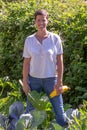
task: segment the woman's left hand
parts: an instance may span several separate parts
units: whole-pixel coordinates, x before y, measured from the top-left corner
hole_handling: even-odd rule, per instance
[[[59,83],[58,82],[55,86],[55,88],[58,94],[61,94],[63,91],[63,87],[61,86],[63,86],[61,82],[61,84]]]

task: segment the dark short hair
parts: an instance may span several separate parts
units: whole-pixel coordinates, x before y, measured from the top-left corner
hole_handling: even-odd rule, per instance
[[[45,15],[48,20],[48,12],[44,9],[40,9],[36,11],[34,15],[35,17],[36,20],[37,15]]]

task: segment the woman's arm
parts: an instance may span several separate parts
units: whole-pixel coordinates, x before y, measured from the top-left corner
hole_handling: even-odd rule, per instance
[[[57,91],[59,91],[59,88],[62,87],[63,83],[62,84],[63,76],[64,67],[63,62],[63,54],[59,54],[58,56],[57,54],[57,72],[58,78],[57,76],[58,80],[57,78],[57,83],[55,87],[56,87]]]
[[[27,94],[30,89],[29,85],[28,84],[28,78],[30,66],[30,62],[31,58],[24,58],[23,67],[23,91],[25,92],[26,96]]]

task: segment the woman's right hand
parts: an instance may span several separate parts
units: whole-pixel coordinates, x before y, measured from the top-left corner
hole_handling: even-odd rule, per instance
[[[26,95],[27,95],[30,90],[30,86],[26,83],[23,83],[23,90]]]

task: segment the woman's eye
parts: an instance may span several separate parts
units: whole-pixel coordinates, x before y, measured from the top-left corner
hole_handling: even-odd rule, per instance
[[[40,20],[37,21],[40,22]]]
[[[45,20],[42,21],[45,22]]]

